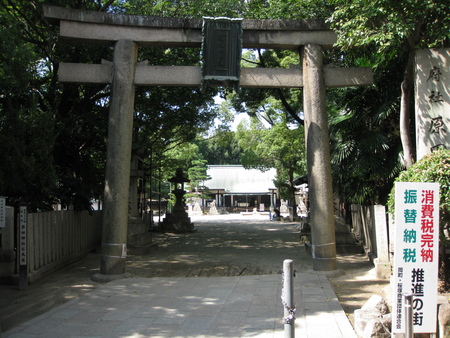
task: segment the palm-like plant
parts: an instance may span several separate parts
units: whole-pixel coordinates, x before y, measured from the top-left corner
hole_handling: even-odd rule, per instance
[[[371,88],[347,90],[340,99],[347,104],[344,109],[331,118],[330,122],[331,144],[331,154],[334,190],[341,200],[348,203],[367,204],[385,203],[394,179],[402,169],[401,146],[398,129],[398,117],[396,113],[398,106],[395,96],[387,97],[380,92],[380,87],[371,87]]]

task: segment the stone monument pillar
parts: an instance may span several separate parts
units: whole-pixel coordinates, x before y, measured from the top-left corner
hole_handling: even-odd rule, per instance
[[[416,138],[417,160],[438,149],[450,149],[450,92],[448,89],[450,85],[450,48],[438,48],[436,49],[424,49],[416,51],[415,78],[415,86]]]
[[[375,205],[370,207],[373,215],[373,219],[375,227],[376,241],[377,258],[374,259],[374,263],[376,270],[376,274],[377,278],[382,279],[389,279],[391,274],[391,266],[389,258],[388,237],[387,223],[386,216],[386,210],[385,206],[381,205]]]
[[[131,40],[120,40],[115,43],[114,52],[114,60],[112,92],[109,117],[107,154],[105,180],[101,263],[100,272],[106,275],[116,275],[125,273],[125,266],[127,247],[128,203],[123,202],[129,200],[130,178],[130,168],[132,141],[134,102],[134,78],[137,55],[137,45]]]
[[[328,121],[326,106],[325,87],[322,50],[319,45],[307,44],[303,50],[304,110],[305,118],[305,135],[307,151],[308,182],[309,186],[310,210],[311,236],[312,244],[311,248],[314,271],[330,271],[336,269],[336,250],[333,205],[333,194],[332,189]]]

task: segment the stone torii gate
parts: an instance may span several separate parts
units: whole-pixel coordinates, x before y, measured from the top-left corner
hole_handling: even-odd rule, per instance
[[[112,93],[110,106],[103,218],[102,253],[100,273],[111,277],[125,273],[128,218],[128,206],[131,150],[134,108],[134,86],[201,86],[201,67],[191,66],[151,66],[144,62],[137,63],[138,47],[158,46],[165,47],[202,47],[202,21],[198,19],[163,18],[103,13],[44,6],[44,16],[48,19],[60,23],[60,38],[75,42],[114,45],[113,62],[98,64],[60,64],[59,77],[60,82],[97,83],[112,84]],[[325,91],[326,87],[365,86],[373,83],[371,68],[342,68],[324,67],[322,50],[329,48],[336,42],[336,35],[321,20],[242,20],[242,48],[286,49],[301,50],[303,67],[288,69],[252,68],[240,68],[240,87],[292,88],[304,87],[304,107],[311,223],[312,227],[312,256],[314,269],[318,271],[336,270],[336,253],[328,126]]]

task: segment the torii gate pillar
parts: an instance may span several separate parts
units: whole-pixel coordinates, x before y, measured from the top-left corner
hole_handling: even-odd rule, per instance
[[[125,267],[128,218],[129,187],[134,96],[134,86],[186,86],[197,87],[201,85],[202,73],[200,66],[152,66],[145,63],[136,63],[137,47],[161,46],[166,47],[202,47],[202,21],[195,19],[155,18],[75,10],[44,5],[44,17],[60,22],[60,36],[70,40],[110,45],[115,44],[113,64],[92,64],[60,63],[58,79],[62,82],[89,83],[113,83],[113,91],[110,110],[104,205],[101,270],[102,275],[119,275],[124,273]],[[241,68],[239,83],[243,87],[282,88],[296,88],[304,86],[305,123],[309,180],[312,233],[312,253],[314,270],[329,271],[336,269],[336,254],[329,140],[325,92],[325,87],[338,87],[371,85],[373,81],[371,68],[350,68],[342,69],[323,66],[322,48],[331,48],[338,38],[322,21],[312,20],[243,20],[242,48],[272,48],[296,50],[303,45],[303,69],[263,68]]]
[[[130,183],[130,170],[134,108],[134,81],[138,47],[136,43],[129,40],[119,40],[115,43],[114,51],[112,93],[110,106],[108,130],[108,139],[104,195],[103,225],[102,242],[102,251],[100,273],[107,275],[120,275],[125,272],[127,245],[128,213],[128,206]]]
[[[302,58],[303,68],[303,92],[306,148],[307,156],[308,180],[310,209],[311,235],[313,269],[317,271],[331,271],[336,269],[336,251],[331,173],[330,149],[328,125],[328,118],[326,108],[326,99],[322,49],[319,45],[307,44],[303,48]]]

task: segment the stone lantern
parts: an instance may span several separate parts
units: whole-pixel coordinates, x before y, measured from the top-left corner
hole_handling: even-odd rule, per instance
[[[176,175],[168,180],[170,182],[175,184],[174,189],[172,192],[175,195],[176,199],[175,205],[173,209],[173,213],[178,213],[182,212],[186,213],[184,203],[184,196],[186,192],[184,189],[184,184],[185,182],[189,182],[189,179],[185,177],[183,173],[181,168],[176,169]]]
[[[175,206],[174,207],[172,213],[167,213],[161,224],[161,230],[166,231],[171,231],[179,233],[188,232],[192,232],[196,230],[193,223],[191,222],[187,212],[186,213],[184,202],[184,196],[186,192],[184,189],[184,183],[190,181],[184,175],[181,168],[178,168],[174,177],[170,178],[168,182],[174,183],[174,188],[172,191],[176,198]]]

